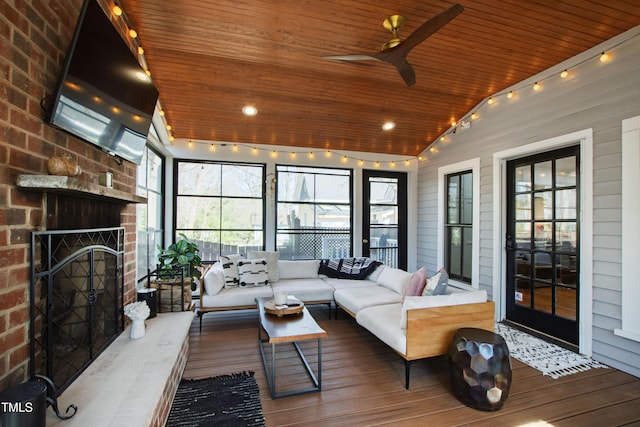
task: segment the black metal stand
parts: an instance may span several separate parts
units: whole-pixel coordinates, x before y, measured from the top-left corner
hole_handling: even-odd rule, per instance
[[[59,419],[66,420],[72,418],[76,414],[77,410],[77,406],[74,404],[70,404],[67,408],[64,415],[61,414],[58,408],[57,395],[56,387],[49,377],[41,375],[36,375],[36,380],[42,381],[46,385],[46,389],[47,395],[46,400],[47,404],[51,406]],[[74,411],[70,414],[68,413],[72,410]]]

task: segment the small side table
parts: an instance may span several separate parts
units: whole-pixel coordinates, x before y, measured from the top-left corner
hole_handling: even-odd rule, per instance
[[[500,409],[508,397],[512,376],[511,362],[507,345],[503,337],[490,331],[474,328],[461,328],[457,332],[452,341],[449,352],[450,372],[453,393],[460,401],[473,408],[486,411],[494,411]]]

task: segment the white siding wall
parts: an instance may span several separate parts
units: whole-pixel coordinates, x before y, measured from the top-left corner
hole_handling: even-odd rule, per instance
[[[418,211],[417,266],[426,265],[429,272],[437,269],[437,210],[443,208],[437,205],[438,168],[476,157],[480,158],[480,257],[479,286],[493,295],[494,267],[494,228],[501,225],[494,223],[493,176],[493,153],[502,151],[588,129],[593,129],[593,211],[593,259],[591,280],[593,284],[592,319],[591,342],[585,347],[591,349],[593,358],[640,377],[640,343],[614,334],[614,330],[621,327],[621,181],[621,121],[640,114],[640,26],[623,35],[514,87],[514,100],[500,95],[494,105],[483,104],[477,111],[479,115],[468,130],[451,135],[447,142],[435,144],[436,153],[426,152],[427,159],[421,163],[418,175]],[[600,64],[596,54],[605,50],[610,51],[611,61]],[[530,86],[521,87],[534,81],[543,81],[543,91],[533,93]],[[565,68],[569,68],[570,76],[563,80],[557,75]]]

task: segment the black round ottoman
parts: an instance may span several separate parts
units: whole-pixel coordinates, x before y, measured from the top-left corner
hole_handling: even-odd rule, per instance
[[[503,337],[490,331],[474,328],[460,328],[454,337],[449,349],[450,373],[453,393],[460,401],[473,408],[488,411],[494,411],[500,409],[508,396],[511,382],[512,374],[511,364],[508,347]]]

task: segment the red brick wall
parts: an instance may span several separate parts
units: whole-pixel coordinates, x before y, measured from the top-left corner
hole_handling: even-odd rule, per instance
[[[53,93],[67,48],[72,36],[83,0],[1,0],[0,6],[0,391],[28,379],[29,344],[28,339],[29,317],[29,244],[31,231],[44,229],[45,217],[42,193],[22,191],[15,186],[17,175],[22,174],[47,174],[47,160],[52,156],[67,152],[76,158],[83,171],[79,179],[98,183],[98,173],[109,169],[114,175],[114,188],[135,194],[136,178],[136,165],[125,161],[120,166],[109,156],[93,146],[52,128],[43,122],[42,99]],[[136,216],[135,205],[125,205],[120,216],[126,231],[125,278],[125,304],[133,299],[135,294]],[[107,0],[98,0],[105,8]]]

